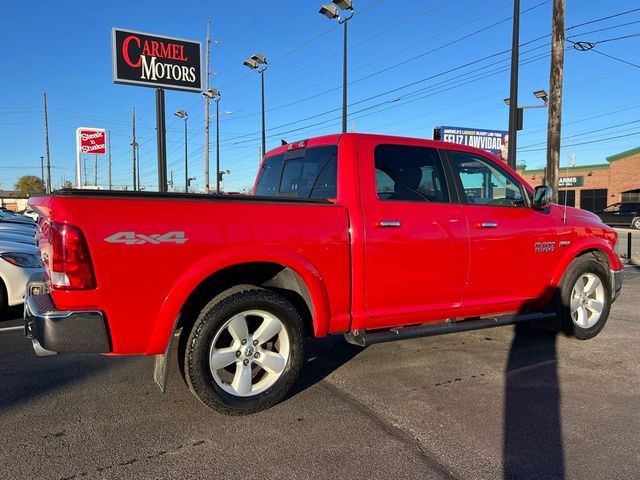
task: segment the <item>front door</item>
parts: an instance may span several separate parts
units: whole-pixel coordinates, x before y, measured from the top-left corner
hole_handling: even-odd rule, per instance
[[[363,140],[359,145],[365,242],[364,297],[369,318],[361,326],[354,322],[353,328],[377,328],[439,320],[451,315],[451,310],[460,307],[468,265],[468,233],[461,205],[451,203],[451,189],[446,180],[442,162],[436,149],[423,146],[416,140],[416,145],[398,144],[377,144],[373,141]]]
[[[553,273],[559,259],[558,230],[561,221],[553,217],[549,211],[534,210],[530,207],[525,188],[498,163],[477,154],[452,150],[447,151],[455,177],[464,192],[464,209],[470,237],[469,277],[463,301],[463,308],[478,309],[477,313],[519,309],[532,300],[541,298],[549,293],[547,290]]]

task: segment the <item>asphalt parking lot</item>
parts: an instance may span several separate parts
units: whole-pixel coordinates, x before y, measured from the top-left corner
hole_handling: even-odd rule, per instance
[[[377,345],[362,349],[345,344],[341,337],[311,342],[305,375],[292,396],[275,408],[250,417],[223,417],[204,408],[187,390],[174,362],[170,367],[168,391],[162,396],[151,381],[153,358],[71,355],[37,358],[20,330],[0,330],[0,479],[81,479],[265,478],[558,479],[636,479],[640,470],[640,414],[639,317],[640,267],[627,266],[625,286],[603,333],[591,341],[579,342],[546,331],[526,332],[509,327]],[[0,329],[19,325],[5,317]],[[20,316],[20,309],[13,309],[10,316]]]

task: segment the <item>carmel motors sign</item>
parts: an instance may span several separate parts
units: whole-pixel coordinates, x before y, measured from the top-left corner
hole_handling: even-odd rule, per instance
[[[113,78],[114,83],[127,84],[151,87],[191,91],[201,91],[201,43],[193,41],[121,29],[113,28],[112,38]]]

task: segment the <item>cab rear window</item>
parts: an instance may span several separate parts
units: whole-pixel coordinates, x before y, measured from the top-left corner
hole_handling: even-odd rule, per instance
[[[324,199],[337,197],[337,145],[329,145],[288,151],[282,154],[271,156],[263,162],[262,171],[256,186],[255,195],[263,196]]]

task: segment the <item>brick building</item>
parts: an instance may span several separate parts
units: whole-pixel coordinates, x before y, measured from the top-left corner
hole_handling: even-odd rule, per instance
[[[607,163],[572,167],[564,167],[560,169],[559,203],[564,204],[565,200],[567,205],[581,208],[591,211],[598,211],[616,202],[640,202],[640,147],[606,157]],[[534,169],[518,168],[518,172],[533,186],[543,184],[545,169]]]

